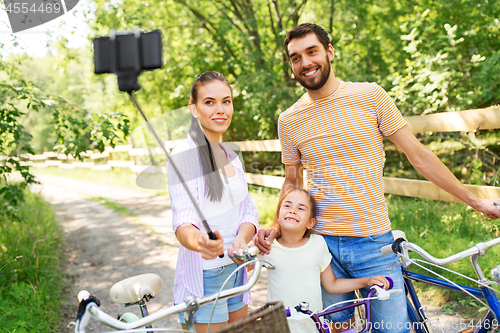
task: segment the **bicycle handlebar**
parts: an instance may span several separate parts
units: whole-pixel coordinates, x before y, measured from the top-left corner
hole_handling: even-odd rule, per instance
[[[375,289],[375,294],[378,300],[385,300],[389,299],[391,294],[396,293],[403,293],[403,290],[401,289],[390,289],[386,290],[377,285],[373,285],[371,289]]]
[[[246,262],[255,259],[259,252],[259,249],[255,246],[250,246],[252,247],[247,247],[243,249],[239,249],[239,251],[235,254],[229,254],[230,259],[236,258],[242,260]]]
[[[201,306],[207,303],[213,302],[217,299],[225,299],[248,291],[255,285],[260,275],[263,266],[268,267],[268,263],[254,257],[246,263],[249,264],[255,263],[254,272],[245,285],[225,290],[218,294],[209,295],[200,298],[188,297],[184,303],[173,306],[169,308],[147,316],[131,323],[122,322],[110,316],[99,308],[100,304],[99,300],[84,290],[80,291],[78,297],[80,304],[77,321],[75,327],[75,333],[85,333],[85,328],[91,316],[110,327],[121,330],[134,329],[147,326],[157,321],[172,315],[186,311],[192,306]],[[244,252],[255,253],[252,247]],[[245,259],[249,259],[248,254]]]
[[[436,258],[434,257],[417,245],[406,240],[403,233],[402,237],[397,238],[391,245],[384,246],[380,251],[384,254],[396,253],[405,254],[407,250],[415,252],[428,261],[434,264],[442,266],[447,265],[454,262],[471,256],[477,254],[481,256],[484,256],[489,248],[500,244],[500,237],[486,242],[479,243],[468,249],[445,258]]]
[[[318,312],[314,312],[309,309],[309,303],[305,301],[296,306],[291,309],[286,307],[285,311],[287,317],[293,317],[295,312],[299,312],[308,316],[315,323],[317,330],[314,331],[324,333],[330,331],[325,329],[319,318],[333,313],[360,306],[364,306],[366,313],[366,320],[364,329],[360,332],[367,332],[370,327],[370,302],[374,299],[385,300],[389,299],[391,294],[396,293],[403,293],[403,289],[392,289],[394,286],[393,280],[389,277],[385,277],[389,282],[389,288],[387,291],[378,285],[372,285],[365,298],[344,301],[333,304]]]

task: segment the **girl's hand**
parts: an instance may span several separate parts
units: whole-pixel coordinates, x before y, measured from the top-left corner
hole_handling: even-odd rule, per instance
[[[388,281],[385,277],[381,276],[377,276],[369,278],[368,282],[368,286],[377,285],[381,287],[386,290],[389,288],[389,283]]]
[[[216,258],[223,253],[224,249],[223,244],[223,239],[219,232],[217,229],[214,233],[218,239],[214,240],[209,239],[208,234],[204,233],[199,237],[198,242],[199,246],[198,247],[198,251],[204,259],[210,260]]]
[[[234,254],[238,253],[239,250],[242,249],[246,248],[248,245],[245,241],[244,237],[237,235],[234,240],[231,248],[228,249],[228,254]],[[234,258],[231,259],[237,264],[240,265],[244,262],[243,261],[234,257]]]

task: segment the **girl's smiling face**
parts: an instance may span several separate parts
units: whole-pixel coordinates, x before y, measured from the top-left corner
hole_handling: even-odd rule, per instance
[[[313,228],[316,219],[312,218],[311,203],[307,194],[302,191],[295,190],[289,193],[285,198],[280,206],[278,219],[282,232],[295,232],[304,234],[307,230]]]
[[[216,142],[220,140],[220,135],[227,130],[231,122],[233,113],[232,94],[230,87],[218,80],[213,81],[202,85],[197,88],[198,95],[196,104],[190,103],[190,110],[194,117],[199,119],[202,128],[205,135],[210,142]]]

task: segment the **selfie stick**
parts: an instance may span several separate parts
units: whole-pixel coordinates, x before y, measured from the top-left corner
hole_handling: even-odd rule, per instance
[[[146,122],[151,132],[152,132],[163,151],[165,155],[170,162],[180,181],[183,185],[190,199],[193,204],[202,223],[208,235],[210,240],[216,240],[217,238],[215,234],[211,230],[204,216],[182,176],[174,162],[171,158],[164,144],[159,137],[151,124],[137,102],[132,92],[133,91],[128,91],[129,96],[132,101],[136,106],[142,116]],[[223,254],[219,256],[221,258],[225,255]]]

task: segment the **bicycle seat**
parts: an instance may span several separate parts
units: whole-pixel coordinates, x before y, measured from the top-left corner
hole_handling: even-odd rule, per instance
[[[145,298],[147,302],[156,295],[161,290],[162,284],[162,280],[158,275],[149,273],[150,274],[144,274],[131,277],[118,282],[111,287],[109,294],[110,300],[116,303],[127,304],[139,302]]]

